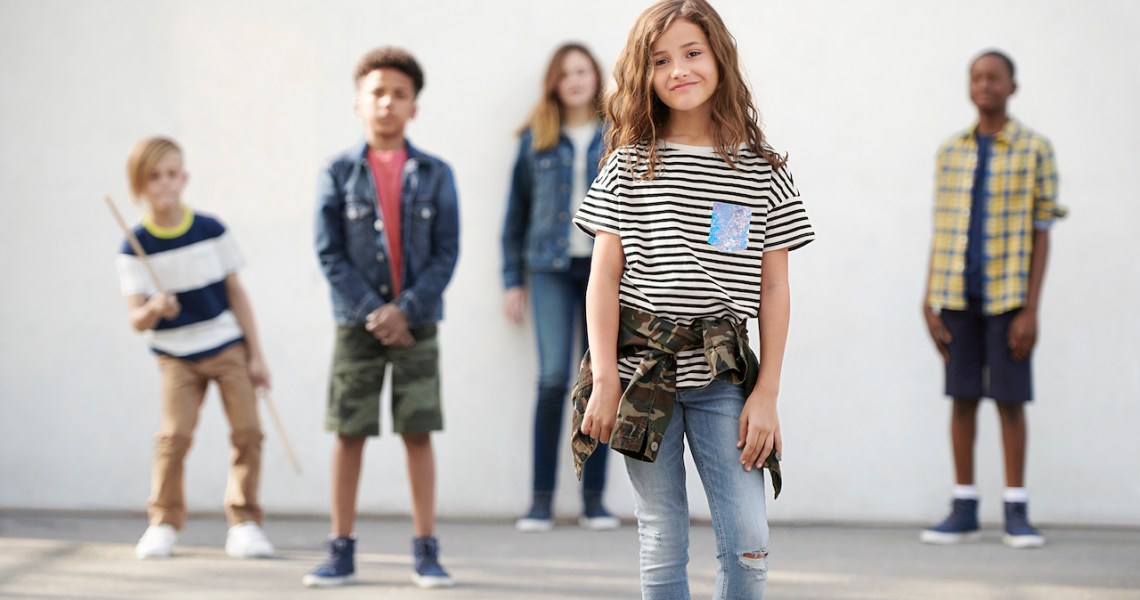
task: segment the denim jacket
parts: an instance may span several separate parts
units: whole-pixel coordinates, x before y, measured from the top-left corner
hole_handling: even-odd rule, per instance
[[[378,204],[378,197],[367,157],[368,145],[364,143],[333,158],[321,174],[316,208],[315,245],[321,268],[329,283],[335,321],[343,325],[359,325],[365,323],[367,315],[387,302],[393,303],[403,311],[411,327],[439,322],[443,316],[442,294],[454,271],[459,251],[459,220],[456,189],[451,169],[444,161],[420,151],[405,141],[408,157],[402,177],[402,223],[398,224],[402,233],[403,278],[400,294],[393,299],[386,232],[393,224],[384,223]]]
[[[570,269],[569,238],[572,225],[571,202],[574,149],[569,139],[561,134],[557,147],[536,152],[532,144],[533,137],[530,129],[525,129],[520,138],[518,152],[513,172],[501,240],[503,259],[503,281],[505,289],[525,284],[525,270],[549,272],[561,272]],[[603,147],[603,129],[600,125],[589,147],[586,158],[587,190],[596,176]]]

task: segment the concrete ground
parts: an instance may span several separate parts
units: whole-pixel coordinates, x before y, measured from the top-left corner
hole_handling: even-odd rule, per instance
[[[222,549],[226,526],[220,517],[194,518],[183,532],[174,559],[140,561],[134,558],[133,545],[145,524],[142,516],[0,512],[0,598],[169,599],[185,598],[347,600],[360,598],[421,599],[639,599],[636,529],[630,524],[615,532],[586,532],[567,522],[548,534],[519,534],[507,522],[449,521],[439,524],[443,562],[459,584],[450,590],[421,590],[410,585],[410,523],[396,519],[365,519],[358,528],[357,585],[333,590],[311,590],[301,587],[300,578],[321,559],[320,544],[328,529],[324,518],[281,517],[270,519],[265,529],[280,551],[277,559],[246,561],[227,558]],[[778,525],[772,526],[769,599],[924,599],[1109,600],[1140,599],[1140,530],[1045,528],[1049,544],[1038,550],[1011,550],[1001,545],[999,531],[990,527],[982,543],[938,548],[919,544],[917,527]],[[715,572],[714,538],[708,525],[695,525],[692,530],[690,576],[694,598],[711,598]]]

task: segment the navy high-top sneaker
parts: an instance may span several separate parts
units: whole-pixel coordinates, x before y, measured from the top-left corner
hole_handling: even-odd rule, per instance
[[[551,531],[554,526],[554,522],[552,510],[553,498],[553,492],[542,492],[534,491],[531,507],[525,516],[516,521],[516,529],[521,532],[528,533],[538,533]]]
[[[450,576],[439,563],[439,547],[438,538],[431,536],[413,537],[414,572],[412,576],[413,582],[421,588],[452,587],[454,583]]]
[[[920,540],[925,543],[946,545],[964,542],[975,542],[981,539],[977,515],[978,499],[962,499],[954,498],[952,502],[951,512],[941,523],[925,530],[921,533]]]
[[[1004,502],[1004,528],[1003,543],[1012,548],[1036,548],[1044,545],[1045,539],[1038,530],[1030,524],[1027,514],[1027,502]]]
[[[355,582],[354,568],[355,538],[349,537],[339,537],[326,540],[326,546],[328,554],[326,561],[304,576],[302,580],[303,585],[310,587],[331,587],[347,585]]]

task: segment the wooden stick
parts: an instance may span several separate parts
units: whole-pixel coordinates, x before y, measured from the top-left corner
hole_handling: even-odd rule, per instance
[[[166,290],[162,285],[148,260],[147,256],[141,245],[131,229],[127,224],[118,210],[113,200],[109,195],[105,195],[104,200],[111,211],[115,219],[121,228],[134,252],[149,274],[159,294],[165,294]]]
[[[280,437],[282,444],[291,463],[297,474],[301,474],[301,468],[286,434],[285,430],[273,403],[270,398],[268,390],[261,388],[256,393],[262,398]]]

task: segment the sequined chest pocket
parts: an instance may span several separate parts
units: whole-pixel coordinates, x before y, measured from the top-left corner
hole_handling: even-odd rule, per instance
[[[719,202],[713,202],[707,242],[719,250],[726,252],[738,252],[747,248],[752,212],[750,208],[741,205]]]

